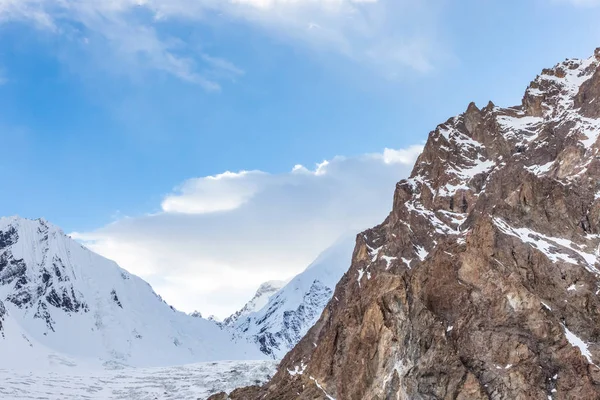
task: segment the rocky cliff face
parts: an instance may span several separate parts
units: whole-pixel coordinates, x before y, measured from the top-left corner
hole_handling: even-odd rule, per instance
[[[600,399],[600,284],[599,273],[600,215],[600,48],[587,60],[568,60],[542,72],[527,89],[521,106],[501,109],[490,103],[481,110],[472,103],[466,112],[443,123],[432,132],[410,178],[397,183],[392,212],[382,224],[357,236],[351,267],[341,280],[318,322],[282,362],[276,376],[265,386],[240,389],[229,395],[234,399],[545,399]]]

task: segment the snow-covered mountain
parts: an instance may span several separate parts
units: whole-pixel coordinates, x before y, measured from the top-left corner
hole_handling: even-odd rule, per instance
[[[233,331],[238,336],[256,344],[262,352],[276,359],[282,358],[304,335],[313,324],[317,321],[325,306],[331,298],[335,286],[341,277],[347,270],[350,263],[355,242],[355,235],[348,235],[342,237],[336,243],[326,250],[300,274],[295,277],[282,288],[270,296],[267,303],[260,309],[235,318],[225,328]]]
[[[215,322],[187,315],[166,304],[152,289],[148,283],[120,268],[117,264],[90,251],[66,235],[58,228],[43,220],[29,220],[17,217],[0,218],[0,366],[28,368],[32,365],[71,365],[77,363],[102,364],[106,366],[159,366],[227,359],[259,359],[265,357],[253,346],[224,334]]]
[[[269,299],[282,288],[284,287],[287,282],[285,281],[273,280],[264,283],[260,285],[255,295],[244,307],[225,319],[222,323],[222,326],[227,327],[234,327],[239,319],[243,319],[247,315],[260,310],[267,304]]]

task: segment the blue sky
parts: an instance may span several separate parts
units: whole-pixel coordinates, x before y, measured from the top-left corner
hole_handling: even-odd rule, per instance
[[[528,82],[543,69],[567,57],[588,57],[600,43],[600,8],[594,0],[467,1],[457,2],[428,0],[415,4],[402,0],[244,0],[236,2],[209,0],[114,0],[103,2],[41,0],[0,0],[0,159],[5,195],[0,197],[1,215],[43,216],[69,232],[103,232],[102,239],[122,228],[154,216],[150,229],[170,216],[186,223],[202,214],[201,224],[221,224],[211,212],[164,208],[168,198],[193,192],[193,200],[203,206],[213,201],[227,205],[231,195],[238,207],[267,183],[245,182],[240,201],[240,186],[206,187],[201,179],[228,171],[260,171],[279,183],[299,163],[317,176],[316,164],[326,160],[334,161],[330,168],[391,149],[406,149],[422,143],[435,125],[464,110],[471,100],[483,106],[490,99],[502,107],[518,103]],[[388,201],[369,219],[338,227],[272,278],[280,278],[295,272],[343,229],[362,229],[385,214]],[[131,255],[137,248],[118,253],[105,246],[95,247],[161,288],[165,278],[161,271],[149,273]],[[408,173],[417,150],[403,161],[385,165],[402,165],[388,178],[376,181],[387,188]],[[285,183],[273,196],[286,197],[294,187],[305,183]],[[205,299],[197,301],[224,314],[235,304],[219,309]],[[281,218],[283,231],[295,225],[295,219]],[[243,297],[257,283],[253,281],[243,288]],[[340,174],[350,182],[354,175]]]

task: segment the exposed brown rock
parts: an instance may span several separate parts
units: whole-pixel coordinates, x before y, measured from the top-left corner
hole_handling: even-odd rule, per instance
[[[262,387],[243,388],[229,395],[231,399],[335,399],[339,400],[428,399],[600,399],[600,308],[600,265],[596,259],[600,243],[600,165],[597,138],[600,133],[600,108],[587,105],[600,103],[600,49],[589,60],[567,60],[537,77],[526,91],[522,106],[503,109],[490,104],[481,110],[471,103],[466,112],[441,124],[432,133],[409,178],[396,184],[392,212],[382,224],[359,235],[349,271],[343,276],[319,321],[283,360],[274,378]]]
[[[219,392],[210,396],[207,400],[228,400],[229,398],[227,393],[223,392]]]
[[[600,98],[600,72],[596,71],[592,78],[582,84],[575,101],[575,107],[581,107],[581,114],[587,117],[592,117],[599,115],[600,111],[600,101],[594,99]],[[595,58],[600,62],[600,48],[597,48],[595,54]]]

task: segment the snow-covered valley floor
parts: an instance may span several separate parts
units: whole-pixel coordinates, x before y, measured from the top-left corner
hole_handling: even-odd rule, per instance
[[[138,400],[171,399],[175,400],[204,399],[214,393],[222,391],[229,392],[235,388],[264,382],[275,373],[276,361],[221,361],[160,368],[135,368],[115,370],[83,371],[76,370],[55,372],[51,371],[19,371],[0,369],[0,399],[7,400],[27,399],[78,400],[88,399],[101,400],[117,399]]]

